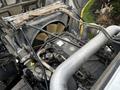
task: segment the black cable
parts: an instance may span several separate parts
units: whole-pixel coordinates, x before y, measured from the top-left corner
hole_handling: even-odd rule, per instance
[[[39,62],[43,71],[45,79],[45,82],[47,90],[50,90],[48,88],[47,77],[45,69],[42,63],[41,62],[33,49],[31,44],[28,38],[25,34],[23,30],[24,29],[20,29],[24,36],[32,51],[33,51],[33,55],[35,59]]]
[[[88,27],[96,28],[97,29],[103,32],[103,33],[110,41],[115,43],[120,44],[120,40],[119,42],[117,38],[112,38],[105,29],[102,28],[104,27],[93,25],[92,25],[85,22],[82,22],[83,23],[81,24],[86,24],[87,25],[88,24]],[[72,18],[79,22],[81,22],[81,21],[75,17]],[[82,20],[82,19],[81,18],[81,20]]]
[[[120,41],[118,41],[114,38],[110,36],[108,32],[102,27],[98,26],[95,26],[89,25],[89,27],[95,28],[101,31],[110,41],[115,43],[120,44]]]
[[[89,27],[95,28],[101,31],[111,42],[115,43],[120,44],[120,41],[118,41],[112,38],[105,29],[99,26],[95,26],[97,27],[91,25],[91,27],[89,24]],[[52,36],[53,36],[59,39],[71,44],[79,48],[81,48],[81,47],[71,42],[65,40],[61,38],[60,37],[53,34],[49,32],[35,26],[27,25],[35,29],[36,29],[40,30],[46,33],[51,35]]]
[[[85,42],[75,37],[75,36],[68,32],[65,32],[65,34],[67,34],[78,41],[84,45],[85,43]]]
[[[52,38],[47,40],[46,41],[40,48],[41,49],[49,42],[53,41],[53,40],[57,38],[55,37]],[[59,36],[64,35],[62,34],[64,33],[57,35]]]
[[[58,36],[51,33],[41,28],[39,28],[35,26],[27,25],[30,26],[32,28],[37,29],[35,30],[39,30],[46,33],[59,39],[73,45],[79,48],[82,48],[80,46],[75,44],[76,43],[70,42],[68,41],[63,39]]]
[[[102,29],[100,29],[103,33],[110,41],[115,43],[120,44],[120,41],[117,41],[116,38],[111,37],[107,32],[106,30],[101,28]]]
[[[80,21],[81,19],[84,23],[86,21],[73,9],[72,9],[76,15],[79,19]]]

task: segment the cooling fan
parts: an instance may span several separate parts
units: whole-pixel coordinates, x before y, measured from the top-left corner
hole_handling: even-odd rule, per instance
[[[64,32],[65,27],[62,23],[58,22],[59,23],[53,23],[49,24],[44,28],[49,32],[55,34],[62,34],[60,33]],[[35,39],[42,41],[46,41],[48,38],[49,37],[48,34],[44,33],[45,32],[40,32],[36,37]]]

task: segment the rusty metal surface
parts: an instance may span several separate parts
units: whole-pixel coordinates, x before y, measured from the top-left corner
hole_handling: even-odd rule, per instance
[[[12,2],[12,0],[8,0],[8,2],[7,2],[4,0],[2,0],[0,3],[1,4],[0,9],[0,17],[4,17],[8,16],[15,15],[28,11],[35,9],[39,7],[41,7],[39,3],[38,4],[38,0],[17,0],[16,2]]]
[[[29,0],[31,1],[26,1],[15,4],[13,4],[6,6],[2,8],[0,8],[0,13],[6,12],[10,9],[21,5],[30,4],[37,2],[37,0]],[[14,8],[14,10],[15,10],[15,9]]]
[[[75,16],[74,15],[69,9],[68,11],[69,6],[66,5],[58,1],[58,2],[52,4],[45,7],[40,8],[26,12],[27,13],[22,13],[20,14],[7,17],[4,17],[3,20],[7,21],[12,22],[17,26],[19,26],[23,24],[27,21],[35,17],[39,16],[43,16],[48,15],[52,13],[58,12],[62,12],[70,16],[71,17]]]

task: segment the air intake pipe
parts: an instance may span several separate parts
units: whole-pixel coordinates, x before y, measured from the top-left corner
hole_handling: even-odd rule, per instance
[[[85,45],[76,52],[65,61],[60,65],[58,67],[53,74],[50,82],[50,90],[68,90],[67,85],[68,81],[76,71],[80,68],[81,64],[82,64],[87,61],[89,57],[96,53],[108,40],[105,35],[102,32],[100,33],[92,39]],[[118,26],[112,25],[114,26],[110,26],[106,28],[106,31],[112,36],[120,32],[120,27]]]

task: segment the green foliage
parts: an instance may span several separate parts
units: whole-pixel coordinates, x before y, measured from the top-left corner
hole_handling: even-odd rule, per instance
[[[91,1],[87,6],[84,11],[83,15],[83,19],[87,22],[90,23],[94,22],[94,16],[92,11],[91,10],[92,5],[93,5],[95,0],[91,0]]]
[[[120,0],[112,0],[111,3],[114,8],[113,7],[112,14],[113,16],[117,16],[120,15]]]

